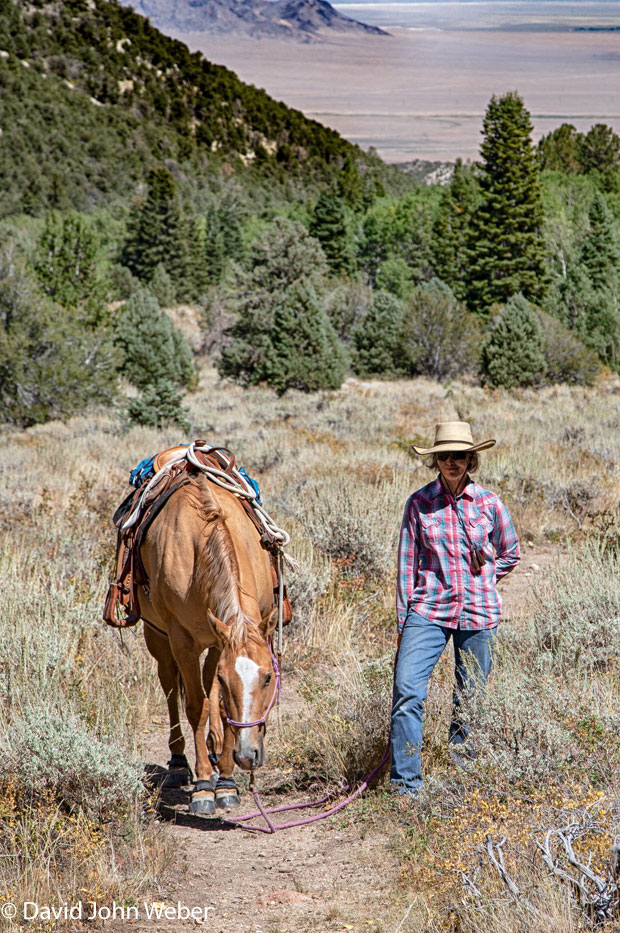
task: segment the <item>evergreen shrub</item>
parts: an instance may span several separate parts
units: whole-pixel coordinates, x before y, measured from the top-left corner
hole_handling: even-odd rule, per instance
[[[195,387],[197,379],[191,350],[186,340],[164,311],[160,310],[157,300],[146,290],[142,289],[131,297],[121,312],[115,332],[115,342],[124,358],[123,371],[126,378],[142,392],[141,396],[130,400],[127,405],[127,415],[132,423],[160,427],[169,422],[175,423],[187,430],[186,409],[182,407],[180,388]]]
[[[174,285],[163,264],[160,263],[156,268],[148,285],[149,292],[154,296],[161,308],[168,308],[174,305],[176,295]]]
[[[102,327],[86,327],[74,316],[55,304],[41,292],[40,285],[13,245],[9,245],[0,252],[0,420],[20,425],[24,427],[73,414],[92,402],[111,401],[116,389],[118,356],[112,345],[107,331]]]
[[[405,326],[403,338],[404,353],[407,359],[409,371],[441,380],[478,370],[482,339],[479,319],[458,302],[448,285],[438,279],[432,279],[429,283],[418,287],[413,293],[405,313]]]
[[[129,400],[126,408],[127,416],[130,422],[138,425],[160,429],[170,424],[176,425],[184,431],[189,433],[191,425],[187,419],[188,409],[182,405],[182,394],[171,382],[164,381],[144,389],[140,395]]]
[[[280,395],[292,388],[308,391],[340,388],[345,377],[350,362],[345,348],[338,338],[323,308],[312,288],[293,287],[275,310],[271,357],[267,370],[267,381]]]
[[[544,336],[543,325],[534,308],[522,295],[518,294],[509,299],[505,306],[501,308],[492,320],[490,330],[483,344],[481,360],[482,372],[485,383],[492,387],[502,386],[509,388],[535,384],[541,380],[545,373],[547,366],[544,353]]]
[[[228,343],[223,347],[218,367],[220,374],[250,386],[264,381],[282,395],[290,387],[310,392],[322,388],[339,388],[346,374],[349,361],[347,351],[337,335],[327,315],[325,299],[328,267],[320,245],[299,222],[277,218],[271,228],[252,244],[251,270],[239,270],[231,294],[231,303],[237,314],[236,323],[227,331]]]
[[[393,295],[385,291],[377,291],[374,296],[372,303],[366,315],[353,332],[353,342],[354,348],[353,367],[355,374],[363,377],[396,378],[407,373],[407,364],[403,351],[404,308],[401,302]]]
[[[592,386],[601,367],[597,354],[586,346],[557,319],[542,311],[537,311],[544,333],[543,351],[546,364],[546,381],[554,383],[563,383]]]
[[[142,289],[133,295],[121,310],[115,333],[115,343],[122,352],[124,359],[123,372],[127,379],[139,389],[145,389],[160,383],[168,382],[178,387],[191,387],[195,384],[196,376],[191,350],[184,337],[174,326],[167,314],[161,310],[156,298],[146,290]]]

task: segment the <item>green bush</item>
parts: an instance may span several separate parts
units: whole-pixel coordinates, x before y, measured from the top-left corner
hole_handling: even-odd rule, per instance
[[[115,333],[115,343],[124,356],[123,372],[127,379],[139,389],[148,389],[161,383],[169,383],[178,387],[187,387],[195,384],[196,375],[191,350],[184,337],[174,326],[167,314],[161,310],[155,297],[142,288],[133,295],[121,310]]]
[[[407,363],[403,351],[404,308],[401,302],[393,295],[385,291],[379,291],[374,294],[372,303],[366,315],[353,332],[353,342],[354,348],[353,369],[356,374],[363,377],[395,378],[406,373]]]
[[[159,382],[153,386],[146,387],[139,396],[129,400],[126,407],[127,416],[130,422],[140,425],[160,429],[170,424],[174,424],[189,433],[190,425],[187,419],[188,409],[182,405],[182,395],[175,386],[168,382]]]
[[[592,386],[601,367],[597,354],[586,346],[558,320],[545,312],[537,311],[544,333],[543,351],[546,364],[546,381],[554,383],[563,383]]]
[[[121,311],[115,334],[115,341],[124,358],[123,372],[127,379],[143,392],[139,397],[130,399],[126,408],[127,415],[130,421],[142,425],[161,427],[168,423],[176,423],[185,430],[189,429],[185,408],[181,405],[182,394],[178,389],[195,386],[197,381],[191,350],[184,337],[174,326],[167,314],[159,308],[157,300],[147,290],[141,289],[132,296]]]
[[[342,384],[348,364],[348,356],[327,315],[325,297],[328,285],[328,266],[320,245],[299,222],[278,217],[269,230],[253,243],[250,271],[239,270],[230,295],[230,303],[237,314],[237,321],[227,332],[228,344],[223,348],[218,366],[219,373],[247,385],[265,382],[282,394],[290,387],[310,391],[322,388],[338,388]]]
[[[382,289],[392,294],[402,300],[406,300],[411,294],[414,288],[413,277],[413,270],[404,259],[399,257],[395,258],[389,258],[383,261],[380,266],[376,276],[376,284],[377,288]]]
[[[111,401],[116,389],[118,357],[104,328],[83,327],[77,320],[42,294],[38,283],[15,248],[9,244],[0,254],[0,420],[26,426],[68,416],[80,410],[93,401]]]
[[[148,285],[149,292],[154,296],[161,308],[169,308],[175,304],[176,292],[172,281],[164,266],[160,263],[156,268]]]
[[[543,326],[534,308],[521,294],[512,297],[506,304],[493,318],[489,333],[483,345],[481,362],[484,381],[492,387],[501,386],[509,388],[534,384],[540,381],[546,371],[546,363],[544,353],[544,335]]]
[[[417,373],[441,380],[477,371],[479,365],[480,349],[482,340],[479,319],[458,302],[450,288],[439,279],[433,279],[428,284],[420,286],[414,291],[405,312],[405,321],[402,345],[407,367],[410,373]]]
[[[273,330],[271,336],[271,348],[263,374],[265,380],[281,395],[291,387],[304,391],[314,391],[325,388],[330,389],[340,388],[347,372],[349,358],[344,346],[339,340],[318,297],[312,288],[299,285],[289,289],[275,309]]]

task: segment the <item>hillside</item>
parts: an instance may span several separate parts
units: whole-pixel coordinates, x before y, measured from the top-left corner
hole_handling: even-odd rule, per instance
[[[27,4],[6,0],[0,16],[0,188],[0,216],[25,210],[33,214],[50,207],[84,209],[118,196],[126,196],[153,165],[165,161],[170,167],[181,166],[194,179],[223,171],[241,173],[250,165],[254,176],[288,185],[296,178],[305,189],[326,182],[348,158],[356,161],[363,171],[384,171],[379,160],[369,158],[334,132],[243,82],[225,67],[214,65],[176,40],[164,36],[143,17],[111,0],[73,0],[55,5],[38,0]]]
[[[163,31],[204,32],[215,34],[292,39],[306,41],[317,39],[327,31],[364,32],[376,35],[388,35],[382,29],[359,22],[343,15],[325,0],[246,0],[138,0],[130,5],[138,12],[149,18],[153,24]]]

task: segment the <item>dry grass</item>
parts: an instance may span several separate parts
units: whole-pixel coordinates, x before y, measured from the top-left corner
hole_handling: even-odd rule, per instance
[[[620,394],[615,380],[590,389],[552,388],[508,394],[455,383],[445,386],[425,380],[389,383],[348,382],[341,391],[277,397],[270,390],[222,385],[212,370],[203,372],[201,388],[188,399],[194,435],[227,446],[259,481],[268,510],[293,533],[291,551],[303,564],[289,585],[299,607],[287,644],[287,657],[304,672],[306,698],[324,717],[320,748],[302,734],[288,735],[288,749],[300,773],[332,783],[359,775],[377,756],[386,736],[394,633],[393,568],[399,522],[406,495],[432,477],[407,451],[412,440],[429,439],[438,420],[469,419],[477,437],[497,437],[498,447],[484,458],[478,481],[498,491],[512,512],[521,536],[537,542],[570,538],[575,556],[551,581],[520,630],[506,628],[487,705],[477,711],[486,750],[472,775],[454,775],[444,748],[451,682],[450,659],[444,658],[434,676],[428,701],[425,759],[429,774],[428,800],[404,835],[404,883],[421,892],[401,930],[534,930],[529,913],[512,900],[481,852],[476,832],[507,833],[515,852],[511,867],[532,900],[545,905],[543,930],[577,930],[577,914],[561,883],[533,873],[534,894],[523,880],[523,865],[534,864],[535,825],[569,803],[608,807],[597,842],[605,852],[614,826],[617,716],[617,572],[612,546],[619,535],[616,505],[620,497]],[[86,876],[89,893],[135,895],[161,868],[166,856],[163,839],[146,817],[139,782],[138,735],[160,700],[153,668],[139,638],[127,637],[124,644],[99,621],[115,542],[108,518],[124,491],[128,472],[142,457],[183,440],[177,430],[134,429],[123,435],[114,413],[100,411],[70,421],[3,433],[0,457],[0,579],[0,744],[2,748],[0,853],[25,852],[17,869],[10,859],[0,859],[0,896],[70,899]],[[457,867],[480,863],[484,904],[468,901]],[[605,553],[581,549],[587,533],[606,530],[610,546]],[[54,737],[60,720],[68,724],[63,767]],[[115,813],[110,801],[120,786],[125,791],[122,812]],[[37,760],[37,781],[26,763]]]

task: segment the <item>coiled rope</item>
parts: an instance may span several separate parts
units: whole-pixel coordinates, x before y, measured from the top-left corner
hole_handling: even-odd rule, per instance
[[[162,477],[169,474],[173,465],[185,460],[206,475],[215,484],[239,497],[249,500],[251,507],[267,531],[282,549],[290,543],[290,536],[285,530],[279,527],[258,501],[258,495],[251,485],[234,466],[230,468],[230,460],[222,448],[215,448],[208,445],[198,446],[193,441],[183,450],[172,456],[167,462],[150,480],[143,491],[136,506],[122,527],[122,531],[128,530],[138,521],[145,501],[152,489],[158,484]],[[196,451],[206,452],[217,450],[222,458],[228,462],[228,472],[210,465],[206,465],[197,458]],[[283,553],[283,559],[293,567],[298,563],[290,556]]]

